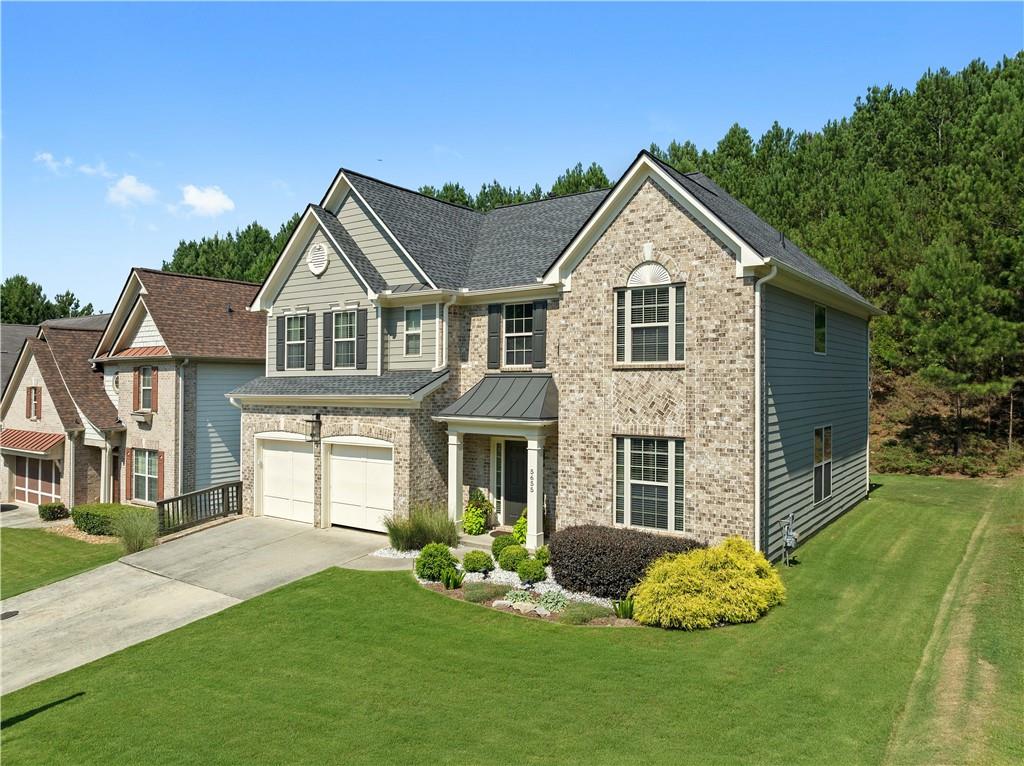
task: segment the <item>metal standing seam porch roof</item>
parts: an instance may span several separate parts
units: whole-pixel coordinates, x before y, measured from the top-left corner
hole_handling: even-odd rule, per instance
[[[42,455],[65,440],[64,433],[56,433],[40,432],[5,428],[0,433],[0,449],[7,449]]]
[[[449,418],[472,419],[480,418],[510,420],[550,421],[557,420],[558,405],[557,390],[550,374],[527,373],[499,373],[486,375],[462,396],[439,413],[438,418],[443,419]]]

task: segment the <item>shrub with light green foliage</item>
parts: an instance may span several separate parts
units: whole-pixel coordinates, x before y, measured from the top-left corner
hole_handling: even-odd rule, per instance
[[[683,554],[667,555],[655,561],[632,591],[634,619],[645,625],[692,630],[724,624],[756,621],[772,607],[785,601],[785,589],[778,573],[765,557],[743,538],[731,537],[720,544],[706,549],[697,549]]]
[[[421,579],[435,582],[440,581],[446,570],[456,569],[457,561],[450,551],[447,545],[440,543],[431,543],[424,546],[416,560],[415,569],[417,576]]]
[[[502,551],[508,546],[517,544],[512,535],[504,535],[504,534],[494,538],[491,546],[492,554],[495,559],[499,559]]]
[[[469,535],[480,535],[486,531],[488,519],[493,512],[493,506],[480,489],[474,488],[470,493],[469,501],[464,510],[464,515],[462,523],[464,532]]]
[[[565,624],[576,625],[584,625],[595,619],[611,616],[612,611],[606,607],[590,603],[582,602],[569,602],[558,615],[558,621]]]
[[[536,595],[532,592],[520,589],[512,589],[507,592],[503,599],[511,603],[528,602],[537,602],[538,599]]]
[[[466,572],[479,572],[486,573],[494,570],[494,563],[492,557],[484,551],[479,551],[473,550],[466,553],[463,559],[463,567]]]
[[[550,552],[548,546],[544,545],[537,549],[534,555],[535,558],[542,563],[542,565],[546,567],[550,565]]]
[[[525,510],[514,524],[511,535],[517,544],[523,544],[526,542],[527,526],[527,515]]]
[[[538,604],[544,608],[551,612],[557,612],[561,611],[568,605],[569,601],[562,593],[555,591],[549,591],[542,594]]]
[[[156,544],[157,532],[157,520],[156,513],[150,508],[131,508],[114,515],[111,525],[112,533],[119,538],[123,549],[126,554],[134,553],[151,547]]]
[[[516,571],[523,584],[531,585],[546,579],[547,575],[545,568],[542,563],[534,559],[527,558],[519,562]]]
[[[104,536],[114,535],[113,524],[115,517],[123,513],[144,510],[153,513],[150,509],[142,509],[138,507],[113,503],[95,503],[75,506],[70,513],[75,527],[88,534]]]
[[[522,546],[515,543],[504,548],[501,552],[498,559],[499,566],[506,571],[513,572],[517,571],[518,566],[520,562],[528,558],[527,550]]]
[[[391,515],[383,519],[392,549],[402,551],[423,549],[429,543],[442,543],[450,547],[458,545],[459,534],[456,524],[449,518],[446,506],[425,504],[410,508],[408,516]]]
[[[498,600],[503,598],[508,590],[508,586],[487,582],[466,582],[463,586],[463,592],[464,600],[474,603],[482,603],[488,601]]]

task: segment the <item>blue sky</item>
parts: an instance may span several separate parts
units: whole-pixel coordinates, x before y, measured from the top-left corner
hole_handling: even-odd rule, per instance
[[[1012,4],[505,5],[11,4],[2,5],[2,274],[25,273],[51,295],[69,288],[101,309],[110,309],[131,265],[159,266],[180,240],[234,229],[256,220],[271,228],[321,195],[341,164],[410,187],[458,179],[472,191],[494,177],[507,184],[548,186],[569,164],[597,161],[614,177],[641,148],[679,138],[712,147],[734,121],[759,135],[775,120],[801,131],[849,113],[855,98],[873,83],[911,87],[927,68],[959,69],[976,57],[991,63],[1024,47],[1024,5]]]

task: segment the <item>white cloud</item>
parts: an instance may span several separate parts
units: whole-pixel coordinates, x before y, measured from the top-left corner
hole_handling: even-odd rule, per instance
[[[109,203],[123,207],[129,207],[136,204],[147,204],[153,202],[157,195],[157,191],[152,187],[140,181],[134,175],[124,175],[107,189],[107,199]]]
[[[94,165],[86,163],[78,164],[77,169],[80,173],[91,176],[98,176],[104,178],[112,178],[117,177],[115,173],[109,170],[104,161],[101,161]]]
[[[37,152],[34,158],[34,161],[43,165],[51,172],[55,174],[60,174],[66,168],[72,165],[72,161],[70,157],[66,157],[62,160],[58,160],[51,152]]]
[[[179,205],[188,208],[191,214],[200,216],[213,217],[235,209],[235,204],[232,199],[217,186],[198,187],[191,184],[182,187],[182,199]]]

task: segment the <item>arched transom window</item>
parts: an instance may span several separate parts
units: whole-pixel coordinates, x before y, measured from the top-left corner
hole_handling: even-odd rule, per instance
[[[615,360],[620,363],[650,363],[674,361],[683,361],[685,352],[685,284],[671,284],[671,277],[664,266],[654,261],[644,261],[629,274],[626,288],[616,289],[615,302],[616,309]]]

